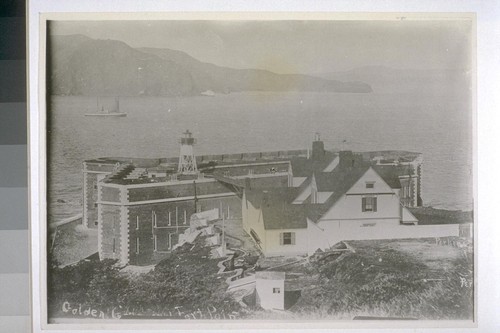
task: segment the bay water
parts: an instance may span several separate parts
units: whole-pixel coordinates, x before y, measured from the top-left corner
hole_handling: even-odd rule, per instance
[[[179,154],[179,139],[187,128],[197,137],[196,155],[211,154],[304,149],[311,146],[315,131],[320,133],[326,149],[333,150],[347,149],[355,151],[404,150],[423,153],[422,194],[424,205],[448,209],[470,210],[473,204],[472,193],[472,140],[473,136],[471,107],[469,98],[457,98],[445,92],[385,92],[364,94],[295,92],[278,93],[262,92],[246,92],[206,96],[182,97],[120,97],[120,111],[127,113],[127,117],[86,117],[85,113],[96,113],[96,97],[70,96],[55,96],[50,99],[48,131],[49,145],[48,154],[49,224],[82,213],[82,164],[84,160],[99,157],[173,157]]]

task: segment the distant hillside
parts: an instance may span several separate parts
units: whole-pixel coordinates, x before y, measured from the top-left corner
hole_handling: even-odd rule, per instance
[[[362,82],[344,82],[300,74],[277,74],[266,70],[250,69],[232,69],[201,62],[183,52],[167,49],[141,48],[135,49],[122,42],[114,40],[95,40],[82,35],[70,35],[68,36],[53,36],[50,46],[51,76],[48,84],[50,93],[56,95],[124,95],[179,96],[198,95],[205,90],[211,90],[217,93],[225,93],[239,91],[319,91],[364,93],[373,91],[370,86]]]
[[[452,89],[463,93],[465,89],[469,89],[471,80],[471,75],[470,71],[458,69],[399,69],[383,66],[364,66],[347,71],[324,73],[314,73],[313,75],[327,79],[345,81],[359,81],[368,83],[375,92],[398,92],[433,91],[438,92],[444,89],[448,90]]]
[[[175,62],[181,68],[190,72],[200,91],[211,90],[218,92],[233,91],[321,91],[348,92],[371,92],[371,87],[363,82],[343,82],[335,80],[331,80],[307,75],[293,74],[277,74],[269,71],[256,69],[232,69],[201,62],[191,57],[185,53],[168,49],[140,48],[143,52],[156,55],[166,60]]]
[[[49,84],[52,94],[59,95],[137,95],[141,94],[156,95],[179,95],[192,94],[195,90],[194,83],[189,72],[181,69],[173,62],[134,49],[122,42],[113,40],[95,40],[79,35],[74,36],[55,36],[52,40],[52,75]]]

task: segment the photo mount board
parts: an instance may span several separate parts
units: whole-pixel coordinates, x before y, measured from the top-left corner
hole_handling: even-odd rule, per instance
[[[38,22],[30,18],[31,33],[38,31],[38,55],[34,55],[36,59],[29,58],[39,64],[38,70],[31,68],[30,73],[30,120],[31,134],[30,138],[31,168],[30,184],[31,192],[31,217],[32,245],[33,291],[32,289],[34,326],[46,330],[73,329],[83,328],[88,329],[138,329],[131,321],[124,325],[120,322],[75,325],[69,324],[47,324],[47,315],[44,311],[43,303],[46,298],[45,251],[46,245],[46,203],[45,194],[47,189],[44,176],[46,172],[46,138],[44,129],[46,124],[45,97],[45,64],[44,64],[46,25],[46,20],[99,20],[103,19],[124,20],[203,19],[228,20],[241,19],[266,20],[286,19],[315,20],[335,19],[350,20],[395,20],[403,18],[419,20],[440,19],[456,19],[460,17],[475,20],[475,15],[468,13],[454,14],[412,13],[363,13],[335,14],[323,12],[315,13],[296,12],[292,13],[251,13],[247,12],[233,13],[213,13],[206,12],[174,14],[157,13],[153,12],[140,13],[53,13],[45,12],[40,17],[40,26],[36,28]],[[146,329],[167,328],[171,329],[216,328],[238,329],[243,327],[267,329],[271,327],[276,328],[296,328],[300,327],[319,328],[364,328],[373,327],[373,323],[310,322],[304,323],[285,323],[277,321],[267,322],[246,322],[238,321],[234,323],[224,322],[215,323],[176,321],[170,321],[156,323],[139,321],[140,329]],[[477,323],[436,321],[436,322],[400,323],[385,322],[379,327],[420,328],[451,327],[475,327]],[[475,293],[477,296],[477,279],[475,279]],[[474,251],[476,262],[478,253]],[[477,233],[475,242],[477,250]]]

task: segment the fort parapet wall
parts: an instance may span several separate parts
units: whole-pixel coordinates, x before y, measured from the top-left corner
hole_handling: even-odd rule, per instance
[[[201,163],[213,161],[217,161],[221,162],[226,161],[253,161],[261,159],[284,159],[292,157],[307,157],[307,149],[300,149],[298,150],[287,150],[263,152],[255,152],[223,154],[209,154],[196,156],[197,163]],[[159,158],[141,158],[119,157],[106,157],[95,159],[85,161],[87,171],[105,172],[110,172],[116,163],[128,163],[143,168],[152,168],[161,164],[170,163],[178,163],[180,157],[176,156],[175,157]]]
[[[284,150],[280,151],[260,152],[240,153],[224,154],[220,154],[202,155],[196,156],[197,163],[206,163],[212,161],[226,162],[229,161],[233,162],[240,161],[253,161],[261,159],[284,159],[292,157],[307,157],[307,149],[302,149],[300,150]],[[167,157],[169,158],[160,159],[160,163],[177,163],[179,158],[177,157]]]
[[[213,161],[224,162],[251,161],[271,159],[284,159],[294,157],[307,157],[308,153],[308,149],[297,149],[295,150],[285,150],[262,152],[248,152],[240,153],[218,154],[208,154],[195,156],[197,163],[201,163]],[[105,157],[86,161],[88,169],[91,170],[99,164],[99,168],[106,168],[110,165],[114,165],[116,162],[133,164],[138,167],[151,168],[160,164],[171,163],[178,163],[179,156],[163,158],[140,158],[118,157]],[[405,156],[410,159],[415,159],[416,163],[421,163],[421,153],[402,151],[373,151],[360,153],[365,158],[370,159],[378,155],[397,156]]]

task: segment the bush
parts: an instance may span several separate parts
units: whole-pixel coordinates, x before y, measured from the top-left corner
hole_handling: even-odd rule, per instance
[[[193,246],[188,244],[174,251],[170,257],[160,262],[153,271],[140,275],[126,275],[121,273],[114,260],[92,261],[82,261],[77,264],[60,268],[54,263],[49,271],[48,278],[48,291],[49,317],[60,315],[62,302],[67,302],[100,309],[109,309],[117,307],[128,309],[140,309],[141,314],[150,313],[161,313],[166,309],[173,309],[180,306],[185,311],[195,311],[199,309],[215,308],[219,311],[229,313],[239,310],[240,306],[230,295],[226,294],[227,287],[222,276],[217,275],[218,269],[217,264],[220,259],[208,259],[210,249],[202,245],[205,240],[201,240]]]
[[[48,298],[49,310],[60,309],[60,305],[64,302],[68,302],[76,304],[92,304],[95,306],[104,308],[114,306],[123,301],[122,295],[129,285],[128,280],[120,273],[115,260],[92,261],[82,260],[76,264],[60,268],[54,263],[48,271]]]
[[[431,269],[420,261],[404,253],[375,245],[371,247],[356,249],[356,253],[347,253],[335,261],[326,263],[318,262],[312,264],[318,276],[317,286],[304,290],[298,310],[303,313],[322,313],[328,316],[341,313],[353,316],[358,314],[426,319],[471,319],[473,310],[472,264],[472,253],[467,253],[452,262],[451,269]]]

